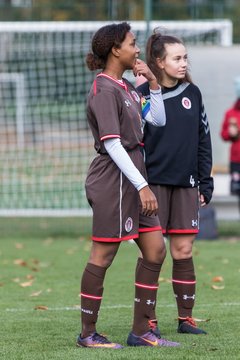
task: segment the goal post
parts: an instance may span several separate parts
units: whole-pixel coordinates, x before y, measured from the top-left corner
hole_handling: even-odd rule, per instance
[[[90,161],[95,155],[92,136],[86,122],[86,99],[95,74],[87,69],[85,62],[86,55],[89,50],[93,33],[100,27],[111,22],[0,22],[0,137],[0,216],[84,216],[92,214],[85,195],[85,179]],[[188,44],[215,44],[221,46],[232,46],[232,23],[228,20],[212,21],[155,21],[149,23],[149,30],[159,27],[165,32],[181,37]],[[147,36],[147,24],[143,21],[130,21],[131,26],[137,37],[137,42],[143,54]],[[129,79],[134,80],[129,72]]]

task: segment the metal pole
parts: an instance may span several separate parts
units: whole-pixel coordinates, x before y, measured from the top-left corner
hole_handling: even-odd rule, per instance
[[[147,39],[150,34],[150,22],[152,19],[152,0],[145,0],[144,3],[144,16],[146,23],[146,37]]]

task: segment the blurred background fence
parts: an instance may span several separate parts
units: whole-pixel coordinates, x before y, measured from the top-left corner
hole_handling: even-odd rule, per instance
[[[94,154],[91,135],[87,125],[85,113],[86,97],[95,74],[86,70],[85,59],[93,32],[109,20],[129,20],[136,35],[143,57],[146,38],[153,28],[160,26],[162,31],[182,37],[188,47],[193,80],[200,86],[211,125],[214,157],[214,172],[216,187],[213,203],[218,209],[217,217],[231,219],[238,218],[237,200],[229,195],[228,154],[228,145],[222,142],[219,135],[220,127],[224,111],[231,105],[235,98],[233,83],[234,78],[240,74],[239,61],[240,54],[238,29],[239,23],[235,17],[239,10],[238,1],[142,1],[90,1],[62,1],[0,0],[0,194],[0,216],[28,215],[63,216],[87,215],[91,213],[85,197],[84,183],[88,166]],[[127,72],[128,79],[134,81],[132,74]]]
[[[240,43],[240,11],[239,0],[67,0],[60,0],[56,1],[44,0],[0,0],[0,21],[85,21],[128,20],[143,20],[148,18],[152,20],[202,20],[227,18],[231,20],[234,28],[233,35],[233,43]]]

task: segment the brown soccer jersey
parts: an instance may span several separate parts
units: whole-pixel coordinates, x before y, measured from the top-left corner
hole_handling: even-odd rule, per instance
[[[116,242],[133,238],[137,238],[139,231],[140,201],[138,192],[109,156],[104,146],[104,140],[111,138],[120,138],[123,146],[125,148],[134,164],[146,179],[146,172],[142,154],[139,147],[142,141],[142,123],[140,98],[134,87],[126,80],[122,82],[116,80],[104,74],[99,74],[95,80],[89,94],[87,116],[94,138],[96,151],[100,154],[92,162],[89,169],[86,181],[86,191],[88,200],[93,210],[93,234],[92,239],[96,241]],[[159,222],[157,217],[149,217],[143,225],[152,229],[159,229]]]

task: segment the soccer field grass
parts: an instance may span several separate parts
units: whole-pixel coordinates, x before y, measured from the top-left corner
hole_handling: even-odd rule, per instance
[[[177,334],[176,308],[170,281],[171,275],[171,262],[169,254],[164,264],[160,278],[157,312],[163,337],[180,342],[181,348],[125,348],[121,350],[102,350],[80,349],[75,346],[75,341],[80,329],[79,294],[79,287],[81,274],[88,258],[91,243],[85,236],[77,237],[51,237],[40,234],[33,237],[9,236],[3,237],[0,242],[0,291],[1,295],[0,312],[1,321],[0,332],[0,359],[5,360],[35,360],[40,359],[52,360],[131,359],[135,360],[176,359],[240,359],[240,345],[238,340],[240,328],[239,316],[240,308],[240,264],[239,260],[240,246],[238,239],[208,241],[196,240],[194,247],[194,254],[197,277],[197,297],[194,312],[194,317],[203,321],[197,324],[207,331],[208,335],[197,336]],[[126,345],[126,339],[131,327],[134,292],[134,278],[135,264],[138,253],[135,244],[123,243],[111,268],[107,273],[102,308],[99,316],[98,331],[104,333],[112,340]]]

